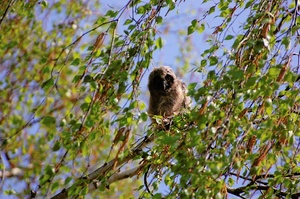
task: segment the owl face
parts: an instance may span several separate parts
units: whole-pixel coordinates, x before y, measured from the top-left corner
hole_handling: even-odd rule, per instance
[[[161,66],[163,67],[156,68],[150,73],[149,80],[148,89],[149,87],[150,92],[157,92],[157,94],[167,94],[171,89],[176,77],[174,73],[170,67],[166,66]]]

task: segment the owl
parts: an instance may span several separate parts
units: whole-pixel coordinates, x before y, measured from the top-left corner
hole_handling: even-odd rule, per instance
[[[162,66],[153,69],[149,76],[148,87],[150,94],[150,99],[148,113],[150,116],[157,115],[163,116],[165,118],[172,116],[177,113],[180,113],[184,108],[188,108],[190,106],[191,100],[187,95],[187,89],[185,84],[181,80],[177,78],[175,74],[169,66]]]

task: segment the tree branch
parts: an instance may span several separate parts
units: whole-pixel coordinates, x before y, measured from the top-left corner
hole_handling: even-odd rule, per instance
[[[118,158],[117,163],[115,159],[111,160],[110,162],[106,163],[85,177],[83,178],[78,179],[75,183],[68,188],[63,190],[56,195],[51,198],[52,199],[76,198],[78,196],[69,196],[68,193],[71,190],[80,187],[84,188],[89,183],[89,187],[93,189],[97,188],[101,183],[99,182],[109,171],[113,170],[114,165],[119,166],[126,162],[127,162],[135,157],[140,154],[141,154],[143,148],[153,141],[154,137],[153,133],[150,137],[146,136],[133,150],[132,149],[126,157],[122,158]],[[124,172],[115,174],[111,176],[108,180],[109,184],[113,182],[127,178],[136,175],[139,170],[140,170],[142,166],[137,167]]]
[[[15,2],[12,0],[10,1],[9,1],[5,10],[0,20],[0,25],[1,25],[8,12],[9,9]]]
[[[286,197],[289,194],[287,193],[279,190],[271,186],[263,186],[255,184],[251,182],[247,185],[242,187],[235,188],[231,188],[227,187],[227,192],[233,195],[243,198],[244,197],[240,195],[248,190],[265,191],[270,189],[274,190],[273,191],[277,197],[282,198]],[[300,196],[300,192],[289,195],[293,198],[291,199],[298,199]]]

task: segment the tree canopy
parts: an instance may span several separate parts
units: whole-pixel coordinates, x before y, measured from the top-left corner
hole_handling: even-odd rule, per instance
[[[59,1],[35,0],[29,1],[7,0],[0,3],[0,91],[1,197],[16,198],[300,198],[300,98],[299,91],[300,69],[300,7],[298,1],[277,0],[247,1],[238,0],[234,1],[155,0],[145,1],[136,0],[120,1]],[[149,94],[146,87],[148,75],[155,64],[169,64],[178,75],[186,80],[189,96],[194,100],[189,111],[174,116],[169,129],[157,128],[163,117],[157,117],[157,123],[151,124],[147,112]],[[171,59],[160,59],[162,54]],[[197,77],[191,82],[187,77]]]

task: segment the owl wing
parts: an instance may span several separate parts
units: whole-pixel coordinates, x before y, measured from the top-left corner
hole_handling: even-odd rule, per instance
[[[183,82],[181,82],[182,89],[184,92],[184,98],[182,106],[184,108],[190,108],[191,106],[191,98],[188,96],[187,95],[188,92],[186,84]]]

